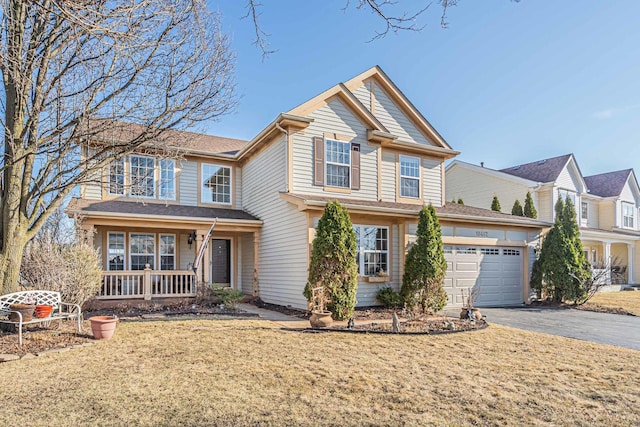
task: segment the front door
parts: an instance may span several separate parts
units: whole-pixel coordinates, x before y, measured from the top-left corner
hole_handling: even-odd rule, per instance
[[[213,239],[211,243],[212,263],[211,261],[212,271],[211,277],[212,279],[212,283],[225,286],[230,286],[231,282],[231,239]]]

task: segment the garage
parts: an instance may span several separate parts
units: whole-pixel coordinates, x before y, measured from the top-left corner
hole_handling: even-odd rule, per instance
[[[462,290],[467,294],[469,289],[473,289],[476,293],[474,304],[479,307],[516,305],[523,303],[523,249],[518,247],[475,246],[461,245],[445,245],[445,258],[447,262],[447,270],[444,287],[447,292],[450,305],[459,306],[463,305]]]

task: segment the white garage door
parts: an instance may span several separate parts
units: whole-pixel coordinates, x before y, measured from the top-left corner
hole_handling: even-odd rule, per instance
[[[523,286],[523,248],[465,246],[445,246],[445,256],[447,263],[447,272],[445,278],[445,288],[449,297],[449,305],[463,306],[462,289],[467,296],[468,289],[472,289],[477,292],[474,302],[475,306],[501,306],[521,304],[523,300],[522,290]]]

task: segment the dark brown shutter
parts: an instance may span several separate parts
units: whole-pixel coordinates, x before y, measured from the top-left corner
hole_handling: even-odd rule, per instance
[[[313,137],[314,151],[314,185],[320,186],[324,186],[324,138],[320,137]]]
[[[360,190],[360,144],[355,144],[351,144],[351,174],[352,172],[351,188],[354,190]]]

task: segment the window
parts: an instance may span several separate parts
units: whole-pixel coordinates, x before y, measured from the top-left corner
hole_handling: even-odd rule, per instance
[[[472,247],[464,248],[461,247],[456,250],[457,254],[463,254],[476,255],[477,253],[477,249]]]
[[[589,205],[588,202],[583,201],[581,204],[581,218],[584,220],[588,220]]]
[[[400,155],[399,159],[400,163],[400,191],[401,197],[420,198],[420,159],[418,158]]]
[[[346,188],[350,188],[350,158],[351,144],[346,142],[337,141],[337,140],[326,139],[325,146],[325,154],[326,162],[325,166],[326,170],[325,176],[326,180],[325,184],[328,186]]]
[[[175,200],[176,196],[175,167],[175,161],[168,159],[161,159],[159,162],[159,171],[158,196],[160,199]]]
[[[356,258],[359,268],[359,274],[362,276],[376,276],[383,273],[388,275],[388,228],[382,227],[354,225],[354,229],[356,234],[357,250]]]
[[[562,198],[563,202],[566,202],[567,196],[572,202],[575,209],[576,206],[576,193],[572,191],[563,189],[559,189],[558,192],[559,197]]]
[[[520,256],[520,250],[514,249],[503,249],[503,255],[508,256]]]
[[[164,235],[160,234],[160,270],[175,270],[175,235]]]
[[[231,204],[231,168],[209,164],[202,164],[202,194],[201,196],[202,202],[209,203]]]
[[[628,228],[634,228],[635,207],[633,204],[622,202],[623,227]]]
[[[154,258],[155,260],[155,234],[132,234],[130,236],[130,260],[131,270],[145,270],[145,264],[149,264],[151,269],[155,268]]]
[[[500,254],[500,250],[496,248],[481,248],[481,254],[486,255],[498,255]]]
[[[121,271],[125,269],[125,237],[124,233],[108,233],[107,263],[107,269],[110,271]]]
[[[112,161],[109,166],[109,182],[108,191],[110,195],[124,195],[125,175],[124,159],[120,158]]]
[[[155,183],[154,177],[155,161],[153,157],[139,156],[130,156],[130,181],[131,195],[138,197],[155,197]]]

